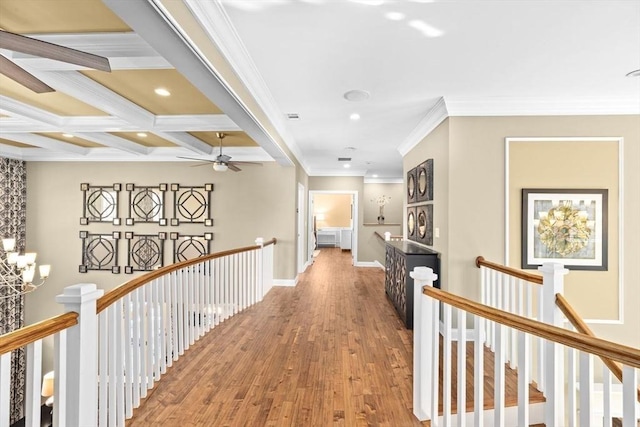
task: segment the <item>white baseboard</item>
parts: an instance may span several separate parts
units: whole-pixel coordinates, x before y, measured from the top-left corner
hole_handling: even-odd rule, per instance
[[[355,263],[355,267],[361,267],[372,268],[370,267],[377,268],[382,268],[384,271],[384,266],[376,260],[377,261],[369,262],[357,262]]]
[[[297,285],[298,281],[298,277],[294,278],[296,279],[274,279],[273,282],[273,286],[291,287],[295,287]]]

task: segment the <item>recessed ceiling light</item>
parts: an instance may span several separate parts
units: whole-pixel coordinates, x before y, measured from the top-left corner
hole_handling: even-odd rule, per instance
[[[343,167],[346,168],[350,168],[351,165],[347,163],[348,164],[344,164]]]
[[[356,151],[356,147],[350,146],[346,147],[345,146],[345,150],[352,151]]]
[[[160,96],[167,97],[171,95],[171,94],[167,89],[159,87],[154,90],[155,93]]]
[[[411,20],[408,25],[417,30],[427,37],[433,38],[442,36],[445,33],[441,30],[431,26],[423,21],[419,20]]]
[[[403,13],[399,12],[387,12],[385,15],[387,19],[395,21],[400,21],[404,19],[405,17],[405,15]]]
[[[357,89],[355,90],[351,90],[344,93],[343,97],[347,100],[353,102],[360,102],[366,100],[370,97],[370,93],[366,91]]]
[[[142,132],[138,132],[136,135],[139,137],[144,138],[148,136],[147,133]]]
[[[67,133],[63,133],[62,136],[66,138],[73,138],[74,136],[74,135]]]
[[[628,77],[640,77],[640,69],[632,71],[625,75]]]
[[[360,119],[360,115],[357,113],[353,113],[350,115],[350,119],[354,121],[358,120]]]
[[[372,177],[374,178],[378,178],[378,175],[377,174],[373,174]]]

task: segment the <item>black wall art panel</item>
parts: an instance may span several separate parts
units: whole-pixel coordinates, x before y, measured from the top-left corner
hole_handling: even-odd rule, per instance
[[[171,226],[177,226],[183,223],[201,223],[207,226],[213,226],[211,203],[211,194],[214,188],[213,184],[209,183],[199,187],[191,186],[181,186],[178,184],[171,184],[171,190],[174,196],[174,212],[171,221]]]
[[[417,168],[412,168],[407,174],[407,203],[410,204],[417,202]]]
[[[120,269],[118,262],[118,242],[120,238],[120,232],[113,232],[109,234],[92,234],[86,231],[80,231],[79,236],[82,240],[82,263],[79,267],[79,273],[86,273],[90,270],[110,271],[114,274],[120,274]]]
[[[407,210],[407,238],[410,240],[417,241],[417,207],[408,207]]]
[[[117,226],[121,224],[119,216],[119,194],[121,190],[121,184],[114,184],[111,186],[97,186],[86,183],[81,183],[81,189],[83,196],[83,212],[80,221],[80,225],[87,225],[94,222],[103,223],[110,223]]]
[[[417,206],[417,242],[430,246],[434,245],[433,244],[433,206],[432,204]]]
[[[167,233],[163,232],[154,235],[148,234],[135,234],[132,232],[125,232],[125,239],[127,240],[128,264],[125,268],[125,273],[130,274],[136,271],[151,271],[160,267],[164,266],[164,247],[167,237]]]
[[[433,159],[428,159],[417,167],[417,202],[432,201],[434,197],[433,190]]]
[[[213,233],[205,233],[202,235],[186,235],[178,233],[170,233],[170,238],[173,242],[173,262],[175,263],[199,257],[211,253],[211,242],[213,239]]]
[[[165,195],[168,188],[168,184],[160,184],[157,186],[137,186],[132,183],[128,183],[125,187],[129,194],[128,215],[126,219],[126,225],[130,226],[136,223],[156,223],[161,226],[166,226],[168,222],[165,213]]]

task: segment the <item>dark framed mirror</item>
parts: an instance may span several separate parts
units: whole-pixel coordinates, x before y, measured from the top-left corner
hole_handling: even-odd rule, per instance
[[[417,198],[417,168],[412,168],[407,174],[407,203],[411,204],[416,202]]]
[[[433,206],[432,204],[417,206],[417,242],[430,246],[434,245],[433,244]]]
[[[407,239],[416,241],[416,228],[417,223],[416,216],[416,207],[409,207],[407,210]]]

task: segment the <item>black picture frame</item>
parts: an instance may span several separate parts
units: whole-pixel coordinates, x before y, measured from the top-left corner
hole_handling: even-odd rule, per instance
[[[534,269],[546,262],[557,262],[572,270],[585,270],[606,271],[608,267],[608,189],[522,189],[521,269]]]

